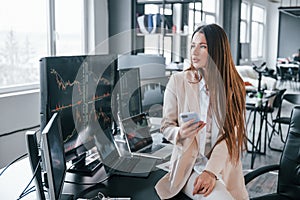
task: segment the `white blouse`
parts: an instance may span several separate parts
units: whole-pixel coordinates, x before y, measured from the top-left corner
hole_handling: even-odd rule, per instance
[[[194,166],[194,170],[199,173],[203,170],[207,162],[207,159],[205,155],[206,152],[205,151],[206,143],[211,141],[210,138],[210,133],[207,133],[207,123],[202,130],[201,128],[201,131],[199,131],[198,135],[200,143],[199,146],[199,153],[198,157]],[[209,94],[207,89],[205,83],[204,79],[202,78],[199,84],[199,89],[200,91],[199,95],[200,95],[199,99],[200,105],[200,114],[199,112],[200,120],[207,122],[207,117],[209,102]]]

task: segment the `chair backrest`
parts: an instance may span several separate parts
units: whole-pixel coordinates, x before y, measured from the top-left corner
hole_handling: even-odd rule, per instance
[[[282,89],[278,91],[274,99],[272,106],[274,108],[278,108],[280,106],[282,99],[283,95],[287,89]]]
[[[281,113],[283,101],[284,103],[285,101],[291,103],[289,104],[294,104],[294,106],[296,105],[300,105],[300,94],[298,93],[299,94],[295,93],[287,93],[283,95],[278,111],[276,118],[277,118],[281,117]]]
[[[300,106],[295,106],[292,111],[291,116],[291,121],[289,126],[287,138],[283,151],[280,162],[280,166],[279,170],[278,181],[277,192],[292,199],[299,199],[300,189],[300,122],[299,124],[300,118]]]
[[[300,94],[294,94],[288,93],[290,94],[285,94],[283,97],[283,99],[287,101],[292,104],[299,105],[300,105]]]

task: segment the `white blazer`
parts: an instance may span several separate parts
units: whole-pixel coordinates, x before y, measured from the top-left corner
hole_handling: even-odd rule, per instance
[[[165,91],[163,113],[163,117],[161,129],[166,139],[175,144],[171,158],[171,172],[167,173],[164,177],[159,180],[155,187],[158,194],[162,199],[168,199],[178,194],[185,185],[192,172],[199,150],[199,141],[196,139],[185,139],[179,143],[177,139],[180,123],[179,118],[179,114],[183,112],[189,112],[194,111],[199,113],[199,85],[191,82],[196,82],[193,79],[195,71],[188,70],[186,71],[177,73],[171,76]],[[236,165],[230,161],[227,146],[225,140],[216,145],[207,164],[205,169],[212,172],[216,175],[220,175],[225,184],[227,189],[235,199],[240,200],[249,199],[248,193],[245,186],[243,173],[242,170],[242,164],[240,159]]]

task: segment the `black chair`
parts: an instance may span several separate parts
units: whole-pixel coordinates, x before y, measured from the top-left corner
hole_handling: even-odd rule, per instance
[[[273,119],[272,131],[269,137],[269,148],[272,150],[278,151],[282,151],[281,149],[275,148],[271,146],[271,141],[274,135],[275,134],[279,135],[281,140],[283,143],[285,142],[281,125],[289,125],[290,123],[290,117],[286,116],[282,116],[282,104],[285,102],[296,105],[300,105],[300,94],[284,94],[281,101],[277,114],[274,120]]]
[[[286,89],[280,89],[282,90],[277,90],[275,96],[274,96],[270,98],[265,106],[257,107],[254,105],[252,105],[246,104],[246,110],[250,111],[246,124],[247,128],[252,114],[254,111],[258,111],[259,113],[263,115],[263,120],[264,120],[266,124],[265,129],[266,135],[269,133],[267,128],[269,125],[272,129],[273,127],[273,115],[274,111],[280,107],[281,102],[283,94],[286,92]],[[250,132],[253,127],[251,125]],[[271,120],[267,120],[270,118],[271,118]],[[269,115],[270,117],[267,116]]]
[[[269,100],[268,105],[266,109],[266,112],[269,113],[272,121],[273,123],[273,114],[275,110],[275,109],[279,109],[279,106],[280,108],[282,98],[287,89],[282,89],[278,90],[274,98]],[[268,122],[268,125],[272,126],[273,124]]]
[[[278,174],[277,191],[274,193],[258,197],[252,198],[250,199],[255,200],[284,200],[299,199],[300,195],[300,122],[300,106],[293,107],[293,109],[289,126],[287,138],[279,164],[275,165],[270,165],[259,168],[249,173],[244,176],[245,180],[245,184],[247,184],[255,178],[265,173],[275,170],[279,170]]]

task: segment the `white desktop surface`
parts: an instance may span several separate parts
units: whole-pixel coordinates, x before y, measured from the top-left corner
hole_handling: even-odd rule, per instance
[[[281,64],[276,64],[280,67],[287,67],[287,68],[291,67],[295,67],[296,68],[300,66],[298,64],[290,63],[279,63]]]
[[[18,161],[9,167],[0,177],[0,195],[1,199],[10,200],[16,200],[25,188],[31,179],[33,175],[30,165],[28,156],[20,161]],[[24,200],[32,200],[36,199],[36,194],[37,193],[33,192],[21,199]],[[34,186],[34,182],[32,182],[30,186],[28,188],[32,186]],[[1,173],[2,171],[4,169],[1,169]]]

